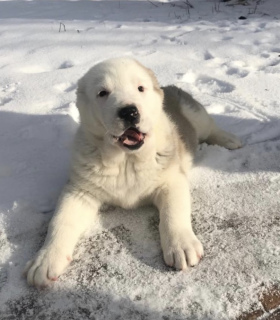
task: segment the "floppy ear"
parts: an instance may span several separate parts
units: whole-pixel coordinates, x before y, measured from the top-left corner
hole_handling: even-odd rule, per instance
[[[89,102],[89,100],[86,94],[85,77],[84,75],[78,82],[78,87],[76,91],[76,105],[80,113],[81,114],[85,108],[85,107]]]
[[[135,60],[134,60],[137,64],[147,72],[152,80],[153,84],[154,90],[158,92],[162,99],[163,99],[164,95],[163,91],[160,86],[156,77],[153,71],[150,69],[142,65],[139,61]]]
[[[101,122],[97,119],[99,119],[98,112],[94,106],[95,102],[92,95],[92,97],[90,96],[91,90],[89,90],[93,85],[93,83],[91,87],[90,78],[93,75],[91,70],[83,76],[78,82],[78,87],[76,93],[76,105],[79,111],[80,117],[80,121],[82,125],[82,128],[88,132],[102,132],[103,128]]]
[[[156,77],[154,73],[151,69],[146,68],[146,69],[152,80],[154,89],[159,93],[162,99],[163,99],[164,95],[163,91],[160,86]]]
[[[93,120],[92,109],[94,108],[90,108],[90,100],[87,94],[86,89],[86,84],[87,78],[85,74],[78,82],[78,87],[76,91],[76,105],[79,111],[80,117],[80,122],[83,123],[83,128],[90,130],[92,126],[92,118]]]

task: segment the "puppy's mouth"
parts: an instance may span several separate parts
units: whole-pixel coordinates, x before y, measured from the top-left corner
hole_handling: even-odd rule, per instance
[[[129,149],[130,150],[136,150],[140,148],[144,143],[144,141],[146,134],[141,132],[136,128],[132,127],[130,127],[120,136],[118,137],[114,136],[115,139],[123,146]]]

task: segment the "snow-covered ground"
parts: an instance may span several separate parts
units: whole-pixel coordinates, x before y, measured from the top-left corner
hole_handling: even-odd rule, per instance
[[[251,6],[230,6],[234,1],[223,3],[212,1],[192,0],[193,8],[188,8],[187,2],[126,1],[0,1],[0,259],[0,319],[147,319],[210,320],[233,319],[256,303],[258,293],[271,283],[279,283],[280,275],[280,40],[280,0],[264,0],[258,5],[253,1]],[[75,254],[75,259],[68,270],[51,289],[41,292],[27,286],[21,274],[25,264],[35,253],[41,245],[59,193],[67,178],[70,145],[77,126],[78,118],[75,102],[76,82],[92,65],[104,59],[122,55],[133,56],[155,71],[161,84],[176,84],[192,93],[203,104],[221,126],[241,137],[245,145],[241,150],[229,151],[217,146],[200,145],[192,175],[193,219],[194,227],[205,248],[205,257],[199,266],[184,273],[171,270],[164,265],[159,243],[157,211],[151,207],[130,211],[110,208],[103,213],[97,226],[87,238],[81,240]]]

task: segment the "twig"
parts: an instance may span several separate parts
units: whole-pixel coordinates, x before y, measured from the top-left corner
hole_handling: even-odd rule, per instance
[[[159,7],[151,1],[149,0],[147,0],[147,1],[156,7]]]
[[[190,0],[185,0],[185,4],[189,7],[187,8],[194,8],[194,6],[188,1]]]
[[[176,12],[174,12],[174,15],[176,19],[181,19],[181,16],[180,15],[176,15]]]
[[[214,11],[219,12],[220,12],[220,3],[221,3],[219,0],[218,4],[216,1],[213,8],[212,6],[212,12],[216,12]]]
[[[64,25],[61,21],[60,23],[59,32],[61,32],[62,25],[64,29],[64,32],[66,32],[66,30],[65,23]]]
[[[257,8],[260,2],[258,1],[256,1],[255,7],[254,7],[252,12],[249,8],[249,10],[248,14],[255,14],[257,10]]]

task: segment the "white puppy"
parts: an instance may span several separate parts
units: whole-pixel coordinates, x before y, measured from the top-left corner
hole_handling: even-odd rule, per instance
[[[158,208],[160,216],[159,230],[164,259],[167,265],[180,270],[198,264],[203,254],[203,247],[192,230],[190,198],[188,175],[197,143],[203,141],[233,149],[241,147],[240,140],[233,135],[218,128],[202,106],[187,93],[174,86],[161,88],[152,72],[133,59],[125,58],[118,58],[105,61],[94,66],[78,83],[77,104],[80,114],[81,123],[75,139],[72,167],[69,180],[60,198],[55,214],[50,223],[45,243],[34,259],[28,263],[25,270],[29,284],[38,287],[44,287],[56,280],[63,272],[71,260],[76,243],[95,217],[102,203],[127,208],[132,208],[148,203],[153,204]]]

